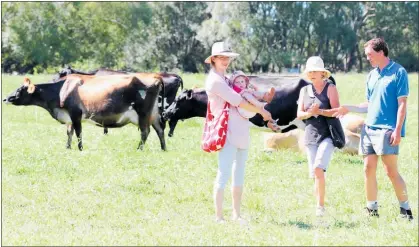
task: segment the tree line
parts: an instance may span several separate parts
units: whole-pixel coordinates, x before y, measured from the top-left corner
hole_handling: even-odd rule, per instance
[[[235,69],[240,69],[248,73],[269,72],[278,72],[287,68],[300,68],[309,56],[318,55],[323,58],[327,67],[334,72],[339,71],[364,71],[370,69],[364,54],[363,43],[374,37],[383,37],[389,45],[391,58],[399,62],[409,71],[419,71],[419,15],[418,2],[2,2],[2,72],[10,73],[16,71],[20,73],[53,73],[62,67],[69,64],[76,68],[88,70],[103,67],[129,71],[172,71],[177,70],[194,73],[207,71],[209,67],[202,62],[211,53],[211,45],[216,41],[227,40],[236,52],[242,55],[231,65]]]

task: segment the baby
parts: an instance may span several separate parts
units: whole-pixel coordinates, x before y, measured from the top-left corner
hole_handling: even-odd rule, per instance
[[[230,81],[234,90],[238,93],[251,104],[259,108],[264,108],[266,104],[271,102],[275,93],[275,89],[273,87],[269,89],[269,91],[265,93],[257,90],[253,85],[249,83],[249,78],[241,71],[234,71],[230,78]],[[241,116],[245,118],[251,118],[257,114],[238,107],[238,111]],[[281,129],[279,127],[276,123],[276,121],[271,121],[267,124],[269,128],[276,132]],[[266,101],[262,103],[260,100]]]

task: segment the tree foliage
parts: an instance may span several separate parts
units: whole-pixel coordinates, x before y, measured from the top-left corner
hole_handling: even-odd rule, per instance
[[[51,72],[67,64],[77,65],[80,69],[91,69],[103,67],[133,71],[150,71],[181,70],[187,72],[203,72],[209,68],[202,61],[211,53],[211,46],[215,41],[226,40],[231,43],[234,50],[241,54],[231,66],[252,73],[263,72],[278,72],[286,68],[297,68],[304,64],[307,57],[317,55],[322,56],[327,67],[333,71],[365,70],[369,68],[364,55],[363,44],[372,37],[384,37],[390,48],[390,57],[400,63],[409,71],[419,71],[419,49],[418,45],[419,33],[419,15],[418,2],[218,2],[2,2],[2,72],[16,71],[24,73]]]

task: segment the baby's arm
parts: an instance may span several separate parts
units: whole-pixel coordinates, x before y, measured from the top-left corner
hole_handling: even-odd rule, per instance
[[[246,90],[244,90],[241,95],[242,95],[242,97],[248,101],[248,102],[257,107],[262,108],[267,104],[262,102],[261,102],[256,98],[254,94],[256,92],[250,92]],[[262,96],[263,98],[263,95]]]

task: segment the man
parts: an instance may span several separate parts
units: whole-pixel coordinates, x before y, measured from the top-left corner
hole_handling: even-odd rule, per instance
[[[378,217],[377,188],[376,171],[378,159],[380,155],[387,174],[391,181],[400,204],[400,216],[410,220],[414,219],[408,201],[408,197],[405,183],[398,171],[397,162],[401,137],[405,137],[405,123],[407,103],[407,97],[409,92],[407,71],[399,64],[388,58],[388,47],[385,41],[381,38],[375,38],[368,41],[364,46],[365,52],[367,59],[374,68],[368,75],[366,87],[366,96],[368,101],[360,104],[356,106],[352,105],[342,105],[333,116],[341,117],[349,112],[367,113],[365,124],[361,133],[361,140],[359,148],[359,153],[363,156],[364,162],[365,182],[365,186],[367,201],[367,211],[369,215]]]

